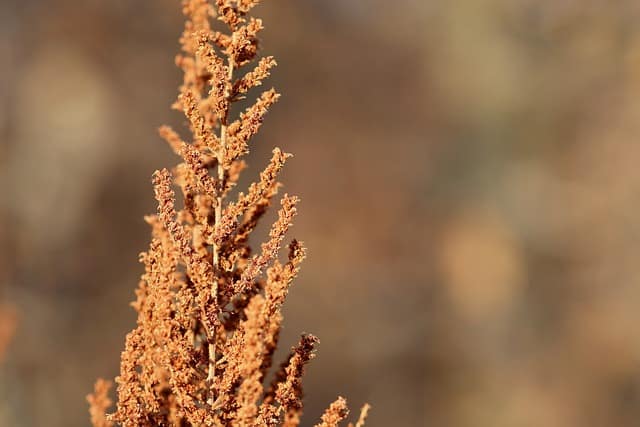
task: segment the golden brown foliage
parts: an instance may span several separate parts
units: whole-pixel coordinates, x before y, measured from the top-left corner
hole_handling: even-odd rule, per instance
[[[348,410],[347,408],[346,401],[343,397],[339,397],[337,400],[332,403],[322,416],[322,422],[316,425],[315,427],[334,427],[338,426],[339,422],[345,419],[348,414]]]
[[[282,321],[281,307],[306,255],[304,247],[294,239],[289,245],[288,261],[283,265],[278,259],[279,252],[296,213],[297,197],[284,195],[280,202],[281,208],[260,253],[253,255],[247,239],[279,190],[278,175],[290,155],[277,148],[259,180],[233,202],[226,201],[245,164],[240,157],[248,152],[250,140],[258,131],[267,112],[280,96],[274,89],[267,90],[236,120],[230,121],[230,107],[265,79],[276,62],[271,56],[260,59],[254,69],[237,78],[233,74],[256,59],[262,20],[247,16],[258,0],[217,0],[214,7],[204,0],[183,0],[183,11],[187,19],[181,39],[183,53],[175,59],[185,75],[174,107],[185,114],[192,136],[191,142],[183,140],[178,133],[166,126],[160,127],[160,134],[183,161],[171,171],[163,169],[154,173],[153,184],[159,212],[146,218],[152,229],[152,239],[148,250],[139,257],[145,268],[133,305],[138,314],[137,327],[127,335],[118,377],[116,411],[108,415],[110,382],[98,379],[94,393],[88,396],[93,426],[186,426],[298,426],[302,412],[302,378],[306,366],[313,357],[318,338],[306,333],[278,371],[269,387],[265,389],[263,382],[272,364]],[[337,426],[348,414],[345,400],[340,398],[323,414],[321,426]],[[210,21],[213,16],[227,25],[229,34],[213,31]],[[180,189],[183,206],[177,209],[174,186]],[[364,408],[357,426],[362,426],[366,412]]]
[[[94,389],[94,393],[87,396],[87,400],[90,406],[89,410],[91,418],[92,425],[96,427],[109,427],[113,426],[113,423],[107,420],[105,413],[107,409],[111,406],[112,402],[108,395],[109,390],[112,384],[110,382],[100,378],[95,384]]]

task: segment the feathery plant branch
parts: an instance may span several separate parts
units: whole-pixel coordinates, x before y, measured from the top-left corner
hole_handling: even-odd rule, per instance
[[[246,193],[240,193],[235,201],[227,200],[246,165],[242,157],[247,154],[250,140],[259,131],[265,114],[280,96],[274,89],[265,90],[251,106],[231,121],[231,107],[265,80],[276,63],[273,57],[261,57],[250,71],[243,70],[257,59],[262,21],[249,15],[260,0],[215,0],[215,7],[206,0],[182,0],[183,11],[187,19],[180,41],[182,49],[175,62],[185,72],[174,107],[184,113],[192,135],[189,142],[168,126],[160,127],[160,134],[182,161],[171,171],[165,168],[152,174],[158,213],[145,218],[151,229],[150,248],[139,256],[145,268],[132,305],[138,313],[137,327],[127,335],[121,360],[115,413],[105,414],[112,403],[108,395],[112,383],[98,379],[93,394],[88,396],[92,424],[97,427],[124,426],[298,426],[302,412],[302,377],[306,366],[314,356],[318,338],[306,333],[281,365],[268,387],[263,384],[277,346],[282,320],[281,307],[307,253],[300,241],[291,240],[287,263],[280,263],[278,254],[297,211],[298,197],[283,195],[276,220],[258,254],[254,254],[247,241],[279,190],[278,175],[290,155],[275,147],[270,162]],[[348,416],[346,401],[341,397],[329,406],[317,426],[334,427]],[[213,17],[222,22],[229,32],[215,31],[210,24]],[[362,427],[369,407],[365,404],[354,427]],[[175,187],[180,191],[184,206],[177,208]]]

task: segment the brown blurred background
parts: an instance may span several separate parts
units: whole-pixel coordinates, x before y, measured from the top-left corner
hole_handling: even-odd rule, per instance
[[[285,171],[286,190],[304,199],[293,234],[307,243],[311,253],[287,303],[283,347],[288,348],[301,330],[320,335],[321,347],[307,374],[306,425],[312,425],[337,393],[347,396],[354,411],[366,400],[373,404],[369,426],[507,427],[638,426],[640,407],[640,144],[640,8],[637,1],[580,0],[397,0],[271,0],[255,11],[265,20],[264,53],[276,55],[279,65],[271,82],[285,95],[269,116],[254,146],[246,181],[256,178],[274,144],[297,154]],[[17,327],[0,372],[0,426],[87,426],[85,396],[98,376],[115,377],[125,333],[134,326],[134,311],[128,307],[141,270],[136,255],[147,246],[148,230],[141,216],[155,210],[150,183],[152,170],[177,162],[155,131],[160,124],[182,125],[181,115],[169,109],[181,76],[173,64],[183,20],[177,0],[1,0],[0,13],[0,299],[17,311]]]

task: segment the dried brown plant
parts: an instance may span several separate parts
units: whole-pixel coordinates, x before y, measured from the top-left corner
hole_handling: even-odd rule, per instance
[[[287,263],[281,263],[277,256],[296,213],[297,197],[284,195],[268,239],[254,255],[247,241],[279,190],[278,174],[290,155],[275,147],[272,158],[256,182],[230,202],[230,193],[245,166],[243,158],[265,115],[280,96],[273,88],[265,91],[234,121],[230,107],[265,80],[276,63],[273,57],[260,58],[254,68],[238,76],[242,68],[257,60],[259,31],[263,28],[261,20],[248,15],[259,0],[217,0],[213,6],[206,0],[182,0],[183,11],[187,18],[176,63],[185,73],[174,107],[185,114],[193,137],[188,142],[168,126],[160,127],[160,134],[183,161],[172,170],[155,171],[152,179],[159,212],[146,218],[153,236],[148,250],[139,257],[145,268],[133,305],[138,314],[137,327],[127,335],[117,382],[116,412],[105,414],[112,403],[108,395],[111,383],[98,379],[94,393],[88,396],[92,424],[101,427],[114,426],[298,426],[303,409],[302,377],[319,341],[312,335],[304,334],[267,387],[263,382],[272,365],[282,321],[281,307],[305,257],[304,245],[296,240],[290,241]],[[340,397],[327,410],[318,426],[337,426],[348,414],[346,401]],[[213,30],[212,17],[222,22],[229,32]],[[362,426],[368,409],[365,405],[356,426]],[[183,207],[177,208],[175,187],[180,191]]]

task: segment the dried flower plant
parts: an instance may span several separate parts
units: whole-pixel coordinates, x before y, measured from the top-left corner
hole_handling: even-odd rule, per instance
[[[112,383],[99,379],[88,398],[93,426],[126,426],[298,426],[302,412],[302,378],[305,367],[313,357],[318,338],[305,333],[267,386],[263,385],[277,346],[282,318],[281,307],[306,255],[303,245],[294,239],[288,246],[288,262],[280,263],[278,253],[295,216],[298,198],[284,194],[278,216],[258,254],[253,254],[247,240],[279,191],[278,174],[290,156],[277,148],[258,181],[230,202],[230,193],[246,165],[242,158],[248,152],[249,142],[258,131],[267,112],[280,96],[272,89],[266,90],[234,121],[230,113],[232,105],[262,83],[276,63],[273,57],[260,58],[254,68],[238,78],[236,73],[257,59],[259,31],[263,28],[261,20],[248,16],[259,0],[216,0],[215,7],[206,0],[183,0],[183,11],[187,18],[176,63],[185,73],[174,108],[184,112],[193,136],[189,143],[168,126],[160,127],[160,134],[183,161],[171,171],[164,169],[152,175],[158,214],[145,217],[153,232],[149,249],[139,257],[145,268],[133,305],[138,313],[137,327],[127,335],[118,378],[116,411],[107,415],[111,402],[108,393]],[[318,426],[336,426],[349,414],[344,398],[338,398],[327,410]],[[210,24],[213,17],[224,23],[230,33],[215,31]],[[182,209],[176,208],[175,184],[184,200]],[[355,427],[362,427],[369,406],[365,406]]]

